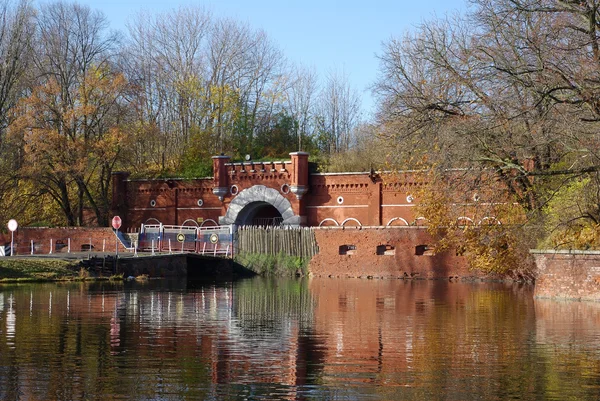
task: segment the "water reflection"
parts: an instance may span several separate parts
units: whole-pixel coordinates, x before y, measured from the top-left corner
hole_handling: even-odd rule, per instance
[[[152,281],[145,283],[43,284],[0,286],[0,399],[26,400],[119,399],[423,399],[596,399],[600,395],[599,304],[565,303],[533,300],[531,288],[512,285],[389,280],[336,280],[332,279],[276,280],[260,278],[221,285],[194,285],[183,282]]]

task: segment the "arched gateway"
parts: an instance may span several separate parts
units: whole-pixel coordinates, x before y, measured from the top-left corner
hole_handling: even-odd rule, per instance
[[[267,187],[263,185],[255,185],[240,192],[235,197],[230,203],[225,216],[219,217],[219,223],[225,225],[229,224],[244,225],[254,224],[257,220],[268,219],[280,219],[282,225],[300,226],[300,216],[295,215],[291,203],[275,189]]]

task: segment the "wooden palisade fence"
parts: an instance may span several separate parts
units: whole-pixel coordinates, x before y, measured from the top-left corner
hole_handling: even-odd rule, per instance
[[[242,226],[237,231],[237,252],[242,253],[246,253],[269,254],[274,255],[281,254],[299,257],[309,260],[313,256],[318,253],[318,247],[313,229],[309,227],[270,227]]]

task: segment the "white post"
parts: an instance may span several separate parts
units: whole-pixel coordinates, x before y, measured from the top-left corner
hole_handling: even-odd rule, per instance
[[[172,252],[171,241],[170,237],[168,241],[169,247],[169,254],[173,253]]]
[[[92,250],[92,240],[90,236],[89,241],[89,252],[93,251]]]
[[[213,256],[216,256],[217,252],[217,244],[215,244]]]
[[[186,240],[182,241],[181,250],[182,254],[184,251],[184,247],[185,241]]]
[[[151,243],[151,254],[154,255],[155,255],[154,246],[155,242],[154,238]]]
[[[50,242],[50,249],[49,254],[52,254],[53,246],[53,241],[51,237]]]
[[[11,230],[11,244],[10,255],[13,256],[14,256],[16,252],[15,253],[14,246],[14,231]]]
[[[228,245],[226,249],[226,254],[225,256],[227,259],[228,255],[230,246]]]
[[[203,243],[203,248],[202,253],[204,256],[206,247],[206,242]]]
[[[134,241],[134,255],[135,257],[139,256],[137,254],[137,245],[138,245],[137,241]]]
[[[104,237],[103,242],[103,247],[102,251],[105,252],[106,240]]]
[[[162,223],[160,223],[159,226],[159,237],[158,244],[159,252],[161,248],[162,250],[162,241],[164,232],[164,228]]]
[[[31,255],[35,254],[34,253],[34,242],[35,241],[31,240]]]
[[[68,238],[68,253],[71,253],[71,240],[72,239]]]

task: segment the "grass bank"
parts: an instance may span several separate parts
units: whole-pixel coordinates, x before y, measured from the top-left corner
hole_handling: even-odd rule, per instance
[[[88,277],[81,277],[80,270],[79,261],[73,260],[68,260],[44,258],[0,258],[0,282],[43,281],[76,280]]]
[[[241,253],[235,257],[235,261],[252,271],[260,275],[273,275],[282,276],[305,275],[307,272],[309,260],[299,257],[286,255],[282,253],[277,254]]]

